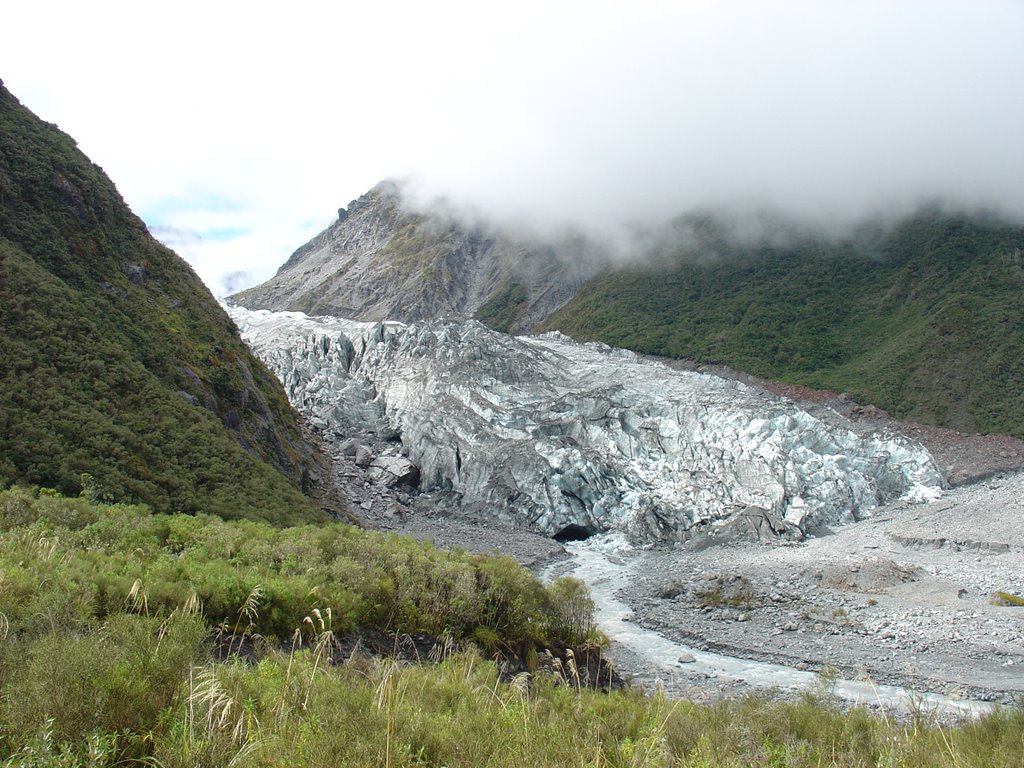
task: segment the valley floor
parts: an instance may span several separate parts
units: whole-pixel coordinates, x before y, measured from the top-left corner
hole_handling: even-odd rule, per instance
[[[1024,458],[1021,441],[995,436],[972,435],[896,422],[870,411],[862,415],[863,428],[892,427],[924,442],[957,486],[930,504],[897,503],[875,510],[860,523],[821,532],[799,544],[695,541],[662,549],[634,550],[617,560],[626,577],[611,597],[626,604],[630,621],[693,649],[813,671],[834,670],[840,677],[903,686],[911,690],[1002,703],[1024,702],[1024,607],[994,605],[993,593],[1024,594],[1024,474],[1018,470]],[[479,520],[442,492],[421,495],[410,488],[383,488],[367,478],[365,470],[336,449],[336,474],[366,525],[472,551],[500,551],[537,570],[556,562],[552,572],[569,572],[574,564],[562,546],[547,538]],[[680,662],[669,669],[626,648],[613,646],[610,653],[621,673],[645,684],[664,686],[670,695],[701,700],[746,692],[750,686],[730,676],[710,675],[699,666]],[[400,446],[365,435],[360,438],[376,454],[399,453]],[[846,401],[827,402],[818,392],[819,408],[850,409]],[[805,393],[784,393],[808,402]]]
[[[941,500],[925,505],[896,504],[877,510],[870,519],[791,545],[736,544],[638,553],[628,564],[634,576],[618,597],[630,606],[636,622],[695,648],[817,671],[834,668],[841,677],[904,686],[913,690],[1005,703],[1024,702],[1024,607],[994,605],[994,592],[1021,593],[1024,581],[1024,474],[1015,474],[950,491]],[[738,690],[735,683],[689,674],[684,663],[662,679],[674,692],[696,694]]]

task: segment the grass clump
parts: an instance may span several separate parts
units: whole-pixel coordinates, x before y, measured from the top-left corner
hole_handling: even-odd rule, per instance
[[[559,684],[552,678],[537,676],[529,684],[500,682],[495,665],[471,653],[459,653],[431,666],[407,666],[388,661],[318,667],[311,649],[290,654],[272,653],[257,664],[213,663],[191,668],[181,681],[176,696],[144,739],[130,740],[131,731],[93,731],[68,740],[54,733],[42,748],[85,756],[93,744],[115,744],[108,754],[131,764],[141,753],[164,768],[237,765],[266,766],[483,766],[707,768],[711,766],[892,767],[897,768],[955,765],[967,768],[1014,768],[1021,763],[1024,715],[1010,709],[955,726],[942,726],[922,720],[902,724],[859,709],[845,711],[823,696],[785,702],[763,694],[711,704],[676,702],[631,691],[600,694]],[[41,743],[33,733],[20,749]],[[44,720],[41,731],[53,727]]]
[[[280,528],[256,521],[226,521],[213,516],[161,515],[139,506],[98,504],[20,489],[0,492],[0,609],[15,636],[37,636],[40,626],[51,631],[76,631],[123,611],[164,617],[190,602],[201,604],[207,622],[229,637],[248,634],[283,640],[306,620],[321,622],[328,611],[335,632],[361,628],[446,635],[458,640],[477,635],[492,638],[495,645],[552,640],[572,642],[581,627],[587,626],[585,595],[565,592],[564,583],[549,591],[511,558],[445,551],[412,539],[365,531],[340,523]]]
[[[749,609],[757,606],[757,597],[748,578],[741,576],[718,576],[709,583],[706,587],[696,590],[695,595],[700,605],[721,608]]]
[[[990,597],[990,603],[994,605],[1016,607],[1024,607],[1024,597],[1019,596],[1014,594],[1002,591],[995,591]]]

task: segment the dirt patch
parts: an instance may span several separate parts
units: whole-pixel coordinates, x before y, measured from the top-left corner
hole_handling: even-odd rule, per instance
[[[808,579],[823,588],[866,594],[880,594],[895,586],[919,580],[924,573],[921,568],[897,563],[889,559],[868,559],[860,562],[840,565],[836,564],[810,569],[804,572]]]

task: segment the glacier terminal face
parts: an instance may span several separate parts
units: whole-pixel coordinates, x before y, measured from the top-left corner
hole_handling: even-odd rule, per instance
[[[558,334],[511,338],[475,322],[371,323],[235,307],[229,311],[251,347],[281,379],[293,404],[322,429],[343,435],[384,428],[396,431],[418,471],[421,487],[455,490],[472,509],[550,535],[618,530],[641,542],[680,541],[696,530],[709,531],[753,515],[777,533],[798,536],[812,527],[852,522],[877,505],[899,497],[932,498],[939,494],[943,478],[929,453],[917,443],[889,432],[859,435],[839,418],[821,420],[792,402],[732,380],[673,369],[630,352],[596,344],[580,344]]]

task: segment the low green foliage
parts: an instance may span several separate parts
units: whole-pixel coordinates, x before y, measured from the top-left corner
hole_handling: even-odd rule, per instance
[[[548,589],[552,602],[553,625],[557,628],[559,634],[567,639],[572,644],[595,643],[598,639],[594,618],[595,604],[585,583],[571,576],[564,576],[555,580]]]
[[[18,489],[0,492],[0,587],[0,611],[18,637],[36,636],[41,631],[76,631],[127,609],[163,617],[197,599],[207,620],[233,634],[243,630],[269,637],[286,638],[315,610],[331,611],[334,632],[363,627],[465,638],[478,631],[502,644],[550,639],[569,640],[571,631],[554,611],[565,602],[559,590],[549,591],[511,558],[444,551],[411,539],[364,531],[341,523],[282,528],[255,521],[225,521],[217,517],[153,514],[145,507],[99,504]]]
[[[474,314],[474,318],[491,328],[508,333],[513,331],[528,305],[529,293],[526,287],[520,281],[510,279],[505,281],[495,289]]]
[[[581,582],[563,578],[546,589],[509,559],[443,552],[411,540],[369,533],[340,524],[282,529],[251,521],[226,522],[211,516],[159,515],[140,508],[17,489],[0,492],[0,763],[4,768],[136,765],[187,766],[622,766],[910,766],[1018,767],[1024,757],[1024,712],[1007,710],[953,727],[939,727],[920,717],[904,724],[860,710],[844,711],[822,694],[788,702],[760,696],[704,705],[646,697],[635,691],[598,694],[543,674],[500,683],[496,667],[469,650],[450,655],[437,665],[411,666],[359,657],[334,666],[324,653],[334,633],[356,625],[435,631],[492,645],[539,637],[573,639],[590,634],[592,604]],[[210,661],[209,637],[218,625],[232,637],[299,633],[306,641],[286,652],[267,642],[259,660]]]
[[[747,577],[718,577],[705,587],[696,591],[696,596],[702,605],[714,607],[726,607],[744,609],[755,607],[757,602],[756,595]]]
[[[738,245],[715,220],[680,221],[688,234],[644,264],[622,268],[589,281],[570,302],[547,321],[544,328],[560,330],[582,340],[597,340],[647,353],[721,363],[752,374],[850,393],[861,402],[878,404],[895,415],[969,431],[994,431],[1024,436],[1024,270],[1024,229],[989,218],[926,210],[887,231],[863,231],[843,242],[793,235],[781,245]]]
[[[996,605],[1018,607],[1024,607],[1024,597],[1019,596],[1014,594],[1002,591],[998,591],[991,594],[990,602]]]

